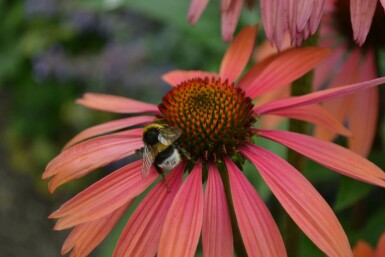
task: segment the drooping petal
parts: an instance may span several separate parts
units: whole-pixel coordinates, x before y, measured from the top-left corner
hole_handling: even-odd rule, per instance
[[[314,188],[309,181],[304,178],[297,170],[277,155],[255,145],[247,143],[240,151],[254,164],[269,187],[287,212],[300,228],[326,255],[331,257],[348,256],[352,256],[350,246],[347,237],[332,210],[318,192]]]
[[[79,104],[89,108],[99,110],[118,113],[149,113],[158,114],[160,113],[158,109],[157,105],[146,103],[140,101],[118,96],[102,94],[90,93],[83,94],[83,98],[78,99],[76,102]]]
[[[286,28],[286,20],[284,17],[285,14],[284,9],[284,4],[279,0],[260,0],[260,4],[262,19],[264,26],[264,28],[267,39],[279,49],[282,50],[282,44],[284,36],[284,32]]]
[[[286,99],[281,99],[259,106],[255,107],[254,110],[257,114],[262,114],[273,111],[281,110],[281,109],[297,107],[311,104],[333,99],[360,91],[361,90],[370,88],[380,84],[385,83],[385,77],[375,79],[350,85],[333,88],[320,91],[308,94],[303,96],[293,97]]]
[[[247,179],[233,162],[231,159],[226,158],[225,161],[229,176],[230,185],[232,198],[239,227],[246,250],[249,256],[280,257],[286,256],[286,252],[282,237],[269,211],[261,198]]]
[[[107,133],[113,132],[121,129],[131,127],[131,126],[149,123],[155,119],[153,116],[139,116],[137,117],[133,117],[125,118],[104,123],[89,128],[81,132],[70,140],[63,148],[66,149],[71,146],[86,139]]]
[[[162,229],[166,216],[174,198],[181,185],[185,167],[185,164],[181,164],[165,176],[169,188],[169,192],[164,184],[165,183],[158,183],[141,202],[132,215],[129,220],[120,237],[114,252],[113,257],[132,257],[155,256],[158,247]]]
[[[230,257],[234,256],[233,243],[233,239],[230,216],[223,185],[219,173],[215,164],[211,163],[210,162],[208,170],[208,176],[204,200],[204,211],[202,231],[202,235],[203,255],[206,257]]]
[[[335,133],[338,133],[345,136],[351,136],[351,132],[347,129],[332,115],[319,105],[311,105],[307,106],[303,106],[295,108],[279,110],[266,114],[273,114],[286,117],[305,121],[310,122],[314,124],[322,126],[326,128]]]
[[[230,5],[228,9],[224,10],[221,10],[222,13],[221,18],[221,23],[222,37],[224,41],[231,41],[233,37],[234,32],[239,19],[240,14],[243,4],[243,0],[232,0]]]
[[[233,41],[230,46],[227,50],[223,58],[220,69],[220,76],[223,81],[227,79],[231,83],[235,81],[239,76],[245,67],[248,62],[253,51],[257,31],[257,27],[246,26],[236,37]]]
[[[385,233],[383,233],[380,238],[377,244],[376,252],[375,253],[375,257],[380,257],[385,256]]]
[[[100,180],[81,192],[64,204],[56,211],[49,216],[49,218],[60,218],[55,227],[56,230],[60,230],[75,226],[76,225],[94,220],[104,216],[125,204],[144,191],[158,177],[158,173],[152,168],[149,174],[146,178],[142,178],[141,171],[141,160],[129,164],[117,170]]]
[[[200,232],[202,227],[203,213],[203,199],[202,176],[202,161],[197,161],[197,162],[178,192],[169,210],[165,221],[160,240],[158,252],[158,257],[181,256],[190,257],[194,256],[196,248],[198,244]]]
[[[210,0],[191,0],[188,15],[188,20],[191,24],[195,24],[199,19],[201,15],[206,7],[209,1]]]
[[[364,182],[380,186],[385,187],[385,173],[381,169],[371,162],[357,154],[345,148],[330,142],[320,140],[313,137],[287,131],[269,130],[258,130],[257,135],[277,142],[286,146],[317,162],[330,169],[345,175]]]
[[[205,77],[212,78],[219,78],[219,74],[210,72],[200,71],[190,71],[177,70],[166,73],[162,77],[162,79],[167,83],[174,87],[187,80],[195,78],[200,78],[204,79]]]
[[[362,46],[366,39],[368,33],[370,29],[372,21],[378,0],[350,0],[350,8],[351,18],[353,33],[354,40],[361,46]]]
[[[48,164],[42,176],[43,180],[53,176],[49,183],[49,190],[52,192],[61,185],[72,180],[79,178],[100,167],[121,159],[134,153],[136,149],[143,147],[143,142],[140,136],[135,136],[131,137],[130,133],[135,131],[132,130],[119,133],[112,135],[103,136],[85,141],[74,146],[62,152]]]
[[[329,53],[328,49],[313,47],[308,47],[306,48],[295,48],[287,50],[275,56],[274,60],[269,61],[261,73],[256,73],[256,77],[250,82],[250,77],[248,76],[247,84],[241,80],[237,85],[242,88],[249,97],[254,98],[263,94],[266,92],[285,86],[291,83],[291,82],[305,74],[312,69]]]
[[[353,250],[353,256],[356,257],[375,257],[374,252],[372,248],[369,244],[361,240],[357,242]]]
[[[64,255],[72,249],[70,256],[73,257],[85,257],[100,244],[111,231],[124,213],[133,201],[131,201],[109,214],[93,221],[76,226],[71,232],[64,243],[62,249],[61,254]]]

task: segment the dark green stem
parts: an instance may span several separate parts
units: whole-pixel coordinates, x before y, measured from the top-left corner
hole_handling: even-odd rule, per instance
[[[297,226],[291,218],[285,213],[283,218],[284,226],[284,237],[285,245],[287,249],[288,256],[293,257],[299,256],[300,236],[300,232]],[[311,92],[312,90],[313,72],[309,72],[302,77],[292,83],[291,94],[293,96],[298,96],[307,94]],[[301,172],[305,169],[305,158],[301,155],[294,151],[289,149],[288,152],[288,162]],[[304,134],[309,134],[308,124],[305,122],[291,119],[289,122],[289,131]],[[312,46],[317,44],[317,39],[315,35],[306,41],[303,46]]]
[[[230,215],[232,230],[233,234],[234,246],[235,251],[238,257],[247,257],[247,253],[244,245],[237,221],[234,207],[231,195],[230,183],[228,173],[222,162],[218,166],[219,171],[223,184]]]

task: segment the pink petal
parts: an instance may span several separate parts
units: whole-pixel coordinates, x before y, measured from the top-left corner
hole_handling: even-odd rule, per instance
[[[50,215],[49,218],[60,218],[55,227],[56,230],[60,230],[75,226],[76,225],[94,220],[104,216],[110,213],[128,202],[144,191],[158,177],[158,173],[153,169],[151,169],[149,176],[143,179],[141,173],[141,160],[139,160],[123,167],[117,170],[100,180],[81,192],[64,204],[55,212]]]
[[[230,5],[228,9],[224,10],[222,10],[221,21],[222,36],[224,41],[231,41],[239,18],[243,3],[243,0],[232,0]]]
[[[204,211],[202,233],[203,255],[213,257],[234,257],[233,243],[233,239],[230,216],[223,185],[217,168],[214,163],[210,163],[208,169],[208,177],[204,199]]]
[[[188,71],[177,70],[166,73],[162,77],[162,79],[169,84],[174,87],[175,87],[185,81],[196,78],[200,78],[204,79],[206,77],[210,78],[214,77],[215,78],[219,78],[219,75],[216,73],[207,72],[203,71]]]
[[[221,0],[221,11],[225,11],[229,9],[231,4],[232,0]]]
[[[378,109],[379,99],[379,92],[378,88],[371,88],[362,92],[353,96],[351,107],[348,114],[350,117],[348,118],[349,122],[349,129],[352,131],[353,135],[348,141],[349,148],[355,152],[363,156],[367,156],[370,150],[374,139],[377,126]]]
[[[316,66],[329,52],[329,50],[315,47],[308,47],[299,49],[297,48],[287,50],[275,56],[273,61],[269,62],[260,74],[256,73],[254,79],[250,83],[250,78],[248,77],[247,85],[242,79],[237,85],[244,90],[249,97],[254,98],[263,94],[266,92],[285,86],[291,83],[291,82],[305,74]]]
[[[199,19],[201,15],[206,7],[209,1],[210,0],[191,0],[189,10],[188,16],[188,20],[191,24],[195,24]]]
[[[260,4],[262,19],[264,26],[264,28],[267,39],[279,49],[282,50],[282,44],[284,36],[284,32],[286,28],[286,20],[284,17],[285,14],[284,9],[284,5],[281,1],[275,0],[260,0]]]
[[[246,250],[249,256],[279,257],[283,256],[287,256],[284,244],[278,228],[265,204],[247,179],[233,162],[233,161],[226,157],[225,161],[229,176],[231,192],[238,224]]]
[[[245,26],[242,30],[236,37],[231,44],[223,58],[220,69],[220,76],[223,81],[227,79],[230,83],[234,82],[239,76],[245,67],[248,62],[253,51],[257,31],[257,27]]]
[[[61,254],[64,255],[72,249],[71,257],[85,257],[89,255],[108,235],[114,227],[124,213],[128,208],[132,202],[129,202],[111,213],[105,216],[93,221],[76,226],[71,232],[67,238],[63,245]]]
[[[290,109],[286,109],[280,110],[266,114],[273,114],[286,117],[305,121],[310,122],[328,129],[335,133],[338,133],[345,136],[351,136],[351,132],[347,129],[332,115],[319,105],[309,105]],[[359,106],[365,106],[364,104]]]
[[[91,127],[83,131],[70,140],[64,147],[64,149],[68,148],[73,145],[86,139],[100,135],[108,133],[133,126],[152,122],[155,118],[152,116],[139,116],[137,117],[131,117],[112,121]]]
[[[325,5],[326,1],[324,0],[313,0],[314,4],[312,9],[312,13],[309,18],[309,22],[310,34],[312,35],[316,32],[318,28],[324,13]]]
[[[385,187],[385,172],[366,159],[357,154],[338,145],[325,141],[320,140],[309,136],[286,131],[278,131],[258,130],[257,135],[277,142],[286,146],[317,162],[330,169],[345,175],[364,182],[380,186]]]
[[[118,243],[114,252],[113,257],[132,257],[155,256],[158,246],[165,218],[177,192],[182,184],[182,180],[186,164],[178,166],[167,175],[166,178],[170,191],[169,192],[163,183],[158,183],[140,203],[130,218],[119,239]]]
[[[79,178],[100,167],[106,166],[108,164],[121,159],[134,153],[136,149],[143,147],[143,142],[141,137],[137,136],[130,137],[132,136],[129,134],[136,131],[132,130],[111,135],[103,136],[85,141],[74,146],[62,152],[48,164],[41,178],[45,179],[54,176],[49,183],[49,189],[51,193],[59,186],[72,180]]]
[[[302,106],[329,100],[343,96],[357,92],[361,90],[370,88],[380,84],[385,83],[385,77],[349,85],[336,88],[333,88],[312,93],[303,96],[293,97],[286,99],[282,99],[271,102],[264,105],[258,106],[253,109],[258,114],[262,114],[287,108],[290,108]]]
[[[160,113],[158,109],[157,105],[146,103],[140,101],[118,96],[109,95],[103,94],[90,93],[86,93],[82,98],[77,100],[77,103],[89,108],[94,109],[111,112],[122,113],[149,113],[158,114]]]
[[[383,233],[380,238],[378,242],[377,247],[375,254],[375,257],[381,257],[385,256],[385,233]]]
[[[361,47],[365,41],[370,28],[378,0],[351,0],[350,3],[351,23],[352,21],[353,35],[354,39]]]
[[[198,160],[195,166],[187,178],[178,192],[168,212],[164,225],[159,245],[158,253],[158,257],[181,256],[190,257],[194,256],[196,248],[198,244],[203,218],[203,199],[202,176],[202,162]]]
[[[326,202],[310,183],[293,167],[281,158],[270,152],[253,144],[247,143],[240,151],[254,164],[269,187],[287,212],[306,235],[328,256],[352,256],[350,246],[347,238],[341,226],[333,212]]]
[[[370,88],[372,89],[365,90],[357,94],[352,95],[352,101],[351,108],[348,112],[349,127],[354,135],[355,136],[349,139],[349,148],[363,156],[367,156],[372,145],[375,135],[377,124],[379,97],[379,88]],[[370,79],[375,78],[377,73],[376,70],[374,58],[374,54],[372,52],[367,54],[364,63],[359,72],[361,82]],[[365,106],[365,108],[361,107]]]

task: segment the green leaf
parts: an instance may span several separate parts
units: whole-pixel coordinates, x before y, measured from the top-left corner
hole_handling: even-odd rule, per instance
[[[340,189],[339,190],[335,204],[334,208],[336,211],[340,211],[351,206],[358,201],[368,195],[373,188],[373,186],[366,184],[365,183],[348,178],[344,177],[341,177]]]

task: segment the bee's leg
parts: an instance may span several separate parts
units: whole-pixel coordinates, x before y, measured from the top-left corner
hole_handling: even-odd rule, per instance
[[[168,192],[170,192],[170,190],[168,186],[168,183],[167,182],[163,171],[158,165],[154,164],[154,166],[157,172],[161,175],[164,182],[166,186]]]

